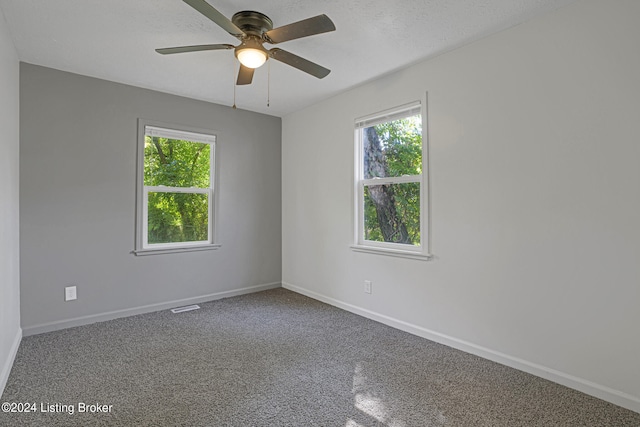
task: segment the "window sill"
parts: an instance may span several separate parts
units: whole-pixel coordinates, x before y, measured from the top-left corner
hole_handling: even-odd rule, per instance
[[[358,245],[352,245],[351,248],[353,251],[367,253],[397,257],[420,260],[424,261],[428,261],[433,259],[433,255],[419,252],[403,250],[385,248],[368,246]]]
[[[222,246],[219,244],[207,244],[209,245],[196,246],[176,247],[157,249],[146,249],[134,250],[130,252],[137,256],[159,255],[162,254],[178,253],[187,252],[200,251],[217,250]]]

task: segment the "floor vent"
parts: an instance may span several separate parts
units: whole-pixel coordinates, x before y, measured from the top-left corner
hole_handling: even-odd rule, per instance
[[[200,306],[198,305],[190,305],[188,306],[180,307],[172,309],[171,308],[171,312],[175,314],[194,310],[200,309]]]

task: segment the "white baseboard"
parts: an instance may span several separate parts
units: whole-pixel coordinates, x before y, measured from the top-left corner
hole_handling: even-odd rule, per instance
[[[214,293],[195,297],[142,306],[79,317],[29,326],[23,328],[24,337],[88,324],[157,311],[188,305],[200,303],[272,289],[281,287],[280,281],[271,283],[247,287],[233,290]]]
[[[640,413],[640,398],[587,380],[577,377],[540,365],[443,334],[356,306],[334,299],[286,282],[282,282],[282,287],[328,304],[382,323],[395,328],[448,346],[537,376],[579,391],[633,411]]]
[[[17,352],[22,339],[23,333],[22,329],[18,327],[18,330],[16,334],[8,355],[8,357],[4,362],[2,366],[2,370],[0,372],[0,396],[2,396],[10,374]]]

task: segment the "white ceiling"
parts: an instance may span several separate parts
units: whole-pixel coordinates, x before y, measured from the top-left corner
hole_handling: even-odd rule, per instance
[[[334,0],[321,1],[283,0],[207,0],[228,18],[240,10],[256,10],[269,16],[276,27],[324,13],[334,21],[337,31],[279,44],[284,49],[331,69],[329,76],[319,80],[277,61],[270,60],[270,107],[267,107],[267,65],[255,71],[253,85],[237,87],[236,102],[239,108],[278,116],[282,116],[369,80],[523,22],[574,1],[570,0]],[[232,50],[188,53],[164,56],[156,53],[155,48],[214,43],[237,44],[237,40],[181,0],[0,0],[0,8],[4,15],[21,61],[85,75],[227,105],[233,104],[236,61]]]

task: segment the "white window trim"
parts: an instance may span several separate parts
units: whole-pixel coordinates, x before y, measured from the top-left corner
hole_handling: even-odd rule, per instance
[[[136,220],[135,249],[131,252],[138,256],[208,250],[214,250],[222,247],[217,242],[218,195],[217,186],[217,157],[215,153],[216,146],[219,137],[217,133],[208,130],[196,129],[179,125],[170,124],[142,119],[138,119],[136,205]],[[185,133],[189,134],[189,140],[211,144],[210,155],[211,174],[210,176],[210,188],[192,188],[161,186],[144,186],[144,157],[145,135],[150,134],[179,139],[185,139]],[[209,210],[209,217],[208,230],[209,240],[205,241],[166,243],[149,245],[147,240],[148,236],[148,218],[147,205],[149,192],[178,192],[207,194]]]
[[[428,177],[429,172],[428,143],[428,136],[427,93],[422,100],[409,103],[387,110],[355,119],[354,144],[354,157],[355,161],[353,187],[354,202],[353,229],[355,243],[350,246],[353,251],[413,259],[424,260],[434,259],[430,252],[430,208],[428,187],[430,183]],[[364,179],[363,143],[361,129],[413,114],[420,112],[422,120],[422,168],[423,174],[406,176]],[[420,223],[421,245],[412,245],[364,240],[364,188],[368,185],[378,185],[404,183],[412,183],[413,181],[420,184]]]

